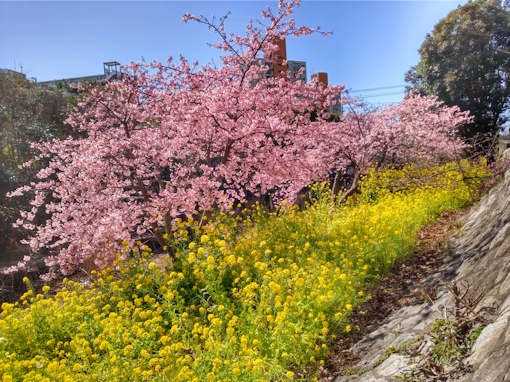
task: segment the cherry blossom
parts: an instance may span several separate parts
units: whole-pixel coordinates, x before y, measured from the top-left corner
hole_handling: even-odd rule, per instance
[[[314,182],[354,166],[357,175],[377,163],[413,159],[437,160],[455,155],[463,147],[454,134],[456,126],[469,117],[455,108],[446,108],[433,98],[411,95],[400,104],[379,111],[361,112],[355,108],[341,117],[338,122],[329,122],[329,103],[343,90],[343,86],[326,86],[315,81],[305,83],[285,74],[267,79],[268,62],[276,50],[278,39],[304,36],[313,33],[327,34],[318,29],[298,25],[290,16],[300,1],[279,1],[278,10],[264,9],[261,23],[249,22],[244,36],[226,33],[224,24],[226,17],[210,20],[202,16],[185,15],[182,20],[200,22],[217,34],[219,40],[214,46],[225,53],[218,68],[211,64],[202,67],[183,58],[146,64],[134,63],[127,67],[122,80],[95,86],[81,86],[84,96],[69,116],[68,123],[82,132],[81,137],[39,143],[35,145],[49,165],[38,173],[39,181],[15,191],[11,196],[33,192],[32,210],[23,212],[18,223],[34,233],[26,242],[35,253],[45,247],[53,254],[45,259],[52,278],[59,273],[69,275],[85,261],[94,261],[99,268],[111,264],[126,242],[133,247],[137,241],[154,245],[160,250],[166,248],[165,232],[171,234],[176,217],[195,215],[199,211],[228,210],[231,205],[271,193],[277,202],[295,199],[300,190]],[[33,220],[39,208],[44,208],[49,217],[43,225],[35,226]]]

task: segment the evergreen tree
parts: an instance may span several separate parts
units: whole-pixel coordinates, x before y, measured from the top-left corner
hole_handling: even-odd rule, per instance
[[[510,106],[510,11],[506,10],[505,5],[496,0],[473,0],[453,11],[435,26],[432,33],[427,35],[419,51],[421,58],[419,63],[410,69],[406,75],[406,81],[410,83],[410,87],[423,94],[437,96],[449,106],[458,105],[463,111],[469,111],[474,118],[472,122],[460,127],[460,134],[468,140],[483,137],[487,140],[494,138],[501,129],[506,120],[505,113]]]

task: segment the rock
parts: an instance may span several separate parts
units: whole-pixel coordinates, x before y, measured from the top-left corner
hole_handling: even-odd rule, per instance
[[[476,367],[480,365],[486,358],[505,342],[505,331],[510,328],[509,323],[510,313],[501,316],[494,322],[488,325],[483,329],[474,346],[473,345],[472,354],[467,359],[468,363]]]
[[[470,375],[466,376],[459,380],[465,382],[506,382],[510,381],[510,369],[508,365],[510,358],[510,349],[508,346],[502,347],[497,351],[490,354],[486,354],[485,360],[483,362],[478,368],[475,368],[474,372]]]
[[[510,222],[509,222],[502,228],[499,231],[494,238],[493,238],[489,247],[489,250],[493,250],[494,248],[501,247],[509,236],[510,236]]]
[[[409,357],[397,354],[392,354],[380,365],[374,370],[379,376],[385,377],[389,377],[399,375],[404,371],[409,369]]]
[[[499,310],[502,312],[500,313],[505,313],[510,312],[510,292],[506,297],[502,304],[501,303]]]
[[[400,347],[410,343],[415,342],[417,341],[416,334],[408,331],[404,331],[404,333],[396,338],[390,345],[391,348],[400,348]]]

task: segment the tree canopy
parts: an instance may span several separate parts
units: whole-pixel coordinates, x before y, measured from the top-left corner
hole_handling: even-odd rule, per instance
[[[14,190],[23,184],[27,184],[36,180],[36,172],[45,165],[43,161],[30,167],[20,167],[24,162],[34,159],[37,152],[31,148],[31,144],[40,141],[47,141],[57,137],[62,138],[72,133],[70,126],[64,123],[65,113],[69,103],[75,97],[60,89],[45,89],[38,87],[36,83],[26,79],[25,75],[11,71],[0,72],[0,264],[4,264],[12,257],[10,253],[19,252],[15,243],[22,237],[22,230],[16,230],[11,227],[20,211],[30,207],[29,198],[19,198],[15,200],[10,200],[5,197],[6,192]]]
[[[406,75],[406,79],[414,89],[422,94],[437,96],[449,106],[458,105],[463,111],[469,111],[474,118],[472,122],[461,126],[460,133],[466,140],[481,135],[493,138],[501,129],[506,120],[505,112],[510,106],[510,12],[504,9],[497,0],[473,0],[453,11],[435,26],[431,34],[427,35],[419,50],[421,58],[418,64],[410,69]]]
[[[121,80],[108,82],[101,86],[89,86],[67,120],[71,127],[82,132],[80,136],[42,142],[36,145],[41,154],[37,158],[49,164],[37,173],[38,180],[13,192],[10,196],[32,195],[31,209],[22,212],[17,224],[34,233],[26,242],[34,252],[47,248],[54,254],[44,260],[51,270],[47,277],[53,277],[59,269],[63,274],[70,274],[82,263],[92,261],[100,267],[112,264],[118,252],[125,259],[125,242],[132,248],[138,241],[174,255],[168,236],[174,233],[178,219],[213,210],[229,210],[232,205],[270,194],[274,202],[293,201],[302,189],[314,182],[326,179],[332,172],[341,173],[349,166],[358,177],[374,165],[386,165],[418,158],[428,163],[455,156],[464,145],[454,134],[457,126],[469,120],[469,115],[456,107],[446,107],[433,96],[427,97],[411,94],[400,105],[375,112],[346,114],[336,122],[328,122],[330,101],[345,87],[301,82],[287,73],[267,79],[268,65],[261,64],[261,57],[269,58],[278,48],[274,41],[320,32],[319,28],[300,26],[290,17],[299,0],[280,1],[277,11],[263,10],[261,24],[249,23],[244,37],[224,32],[224,17],[214,20],[185,14],[184,20],[202,23],[217,34],[219,41],[215,46],[226,53],[220,67],[209,65],[200,67],[182,58],[178,61],[169,59],[167,63],[131,64]],[[50,216],[44,225],[36,224],[34,219],[42,206]]]

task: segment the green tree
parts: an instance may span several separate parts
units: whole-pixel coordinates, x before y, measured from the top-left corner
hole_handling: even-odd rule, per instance
[[[68,104],[76,99],[76,95],[69,89],[39,88],[35,83],[28,80],[22,74],[10,71],[1,71],[0,76],[0,269],[9,262],[16,260],[26,251],[17,245],[23,234],[22,230],[11,228],[21,210],[30,209],[29,198],[20,198],[13,200],[6,197],[6,193],[13,190],[22,185],[36,180],[36,174],[41,167],[41,162],[27,168],[18,167],[25,162],[34,159],[36,154],[30,147],[30,143],[42,140],[47,140],[57,137],[61,138],[71,135],[76,135],[64,121]]]
[[[406,75],[406,81],[412,84],[409,88],[424,94],[437,96],[449,106],[458,105],[462,110],[470,112],[474,118],[473,122],[461,127],[460,134],[470,141],[477,137],[484,137],[488,141],[496,136],[506,121],[505,112],[510,106],[510,12],[496,0],[472,0],[453,11],[435,26],[432,33],[427,35],[419,50],[421,58],[418,64],[410,69]]]
[[[14,72],[0,73],[0,167],[16,178],[30,176],[26,171],[21,171],[18,166],[28,160],[33,158],[34,154],[30,148],[30,142],[50,139],[56,137],[64,137],[72,133],[69,126],[64,123],[68,100],[66,96],[67,90],[47,88],[40,88],[34,83],[28,80],[21,74]]]

